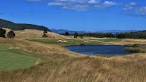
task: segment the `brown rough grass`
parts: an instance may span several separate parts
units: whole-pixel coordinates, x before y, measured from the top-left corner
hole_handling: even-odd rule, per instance
[[[145,39],[141,40],[143,39],[123,39],[122,41],[116,42],[108,42],[115,45],[129,45],[140,44],[143,45],[141,44],[146,44],[146,40]]]
[[[42,63],[36,66],[34,66],[28,69],[23,70],[19,70],[4,72],[0,72],[0,82],[146,82],[146,54],[137,54],[126,56],[112,57],[108,58],[104,57],[92,57],[76,56],[75,54],[68,51],[62,47],[55,45],[48,45],[35,42],[32,42],[24,40],[20,40],[16,39],[17,40],[12,40],[0,39],[0,43],[3,44],[7,44],[14,47],[18,47],[23,50],[35,54],[34,56],[36,56],[40,57],[43,61]]]

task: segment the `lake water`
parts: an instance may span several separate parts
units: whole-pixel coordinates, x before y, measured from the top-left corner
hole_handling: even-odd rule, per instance
[[[95,46],[68,46],[67,48],[71,51],[79,53],[86,55],[93,55],[91,56],[96,55],[111,56],[121,55],[125,55],[129,54],[127,50],[126,51],[125,46],[121,46],[109,45],[99,45]]]

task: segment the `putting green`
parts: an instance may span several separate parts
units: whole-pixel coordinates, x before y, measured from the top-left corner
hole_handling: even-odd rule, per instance
[[[34,65],[37,61],[38,60],[40,59],[30,56],[30,54],[25,52],[18,49],[14,49],[9,47],[5,45],[0,45],[0,71],[7,70],[12,70],[23,69],[28,68]]]

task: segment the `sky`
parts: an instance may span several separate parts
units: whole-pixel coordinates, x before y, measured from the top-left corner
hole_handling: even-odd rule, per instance
[[[54,29],[63,29],[81,31],[92,31],[113,30],[146,30],[146,0],[1,0],[0,5],[0,18],[3,19],[9,20],[18,23],[25,23],[41,25],[46,26],[49,28]]]

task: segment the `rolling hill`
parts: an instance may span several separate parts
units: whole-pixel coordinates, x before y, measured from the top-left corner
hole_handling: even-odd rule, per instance
[[[48,28],[44,26],[37,25],[31,24],[25,24],[15,23],[7,20],[1,19],[0,20],[0,29],[2,27],[3,28],[8,32],[10,30],[14,30],[16,34],[16,38],[26,39],[27,37],[27,39],[34,38],[41,38],[43,34],[43,31],[46,30],[49,32],[47,34],[48,38],[58,39],[62,39],[66,38],[66,37],[53,32]]]
[[[44,26],[37,25],[29,24],[25,24],[15,23],[7,20],[1,19],[0,20],[0,27],[6,28],[14,30],[23,30],[28,29],[41,30],[46,30],[51,31],[51,30]]]

